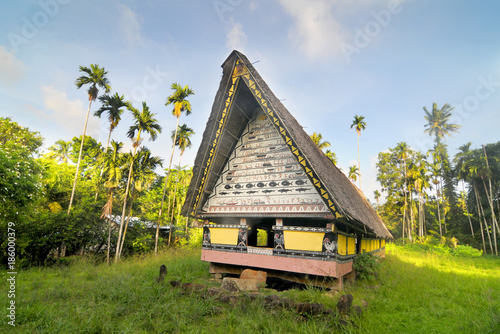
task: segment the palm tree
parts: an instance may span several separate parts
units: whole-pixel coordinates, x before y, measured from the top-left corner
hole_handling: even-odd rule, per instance
[[[463,192],[465,194],[465,187],[464,183],[468,181],[470,185],[470,180],[468,180],[468,176],[467,163],[472,157],[472,153],[471,148],[472,144],[473,143],[469,142],[459,147],[459,152],[455,156],[454,161],[455,165],[455,169],[457,172],[457,179],[462,180]],[[468,209],[467,202],[464,195],[464,199],[462,202],[463,208],[468,218],[472,236],[474,237],[474,231]]]
[[[331,146],[330,142],[326,141],[322,141],[322,134],[320,133],[314,132],[310,137],[317,147],[322,151],[324,151],[322,150]],[[335,153],[330,150],[327,150],[323,153],[335,164],[337,164],[337,158]]]
[[[188,85],[186,85],[183,87],[177,83],[173,83],[170,88],[174,91],[167,99],[166,106],[173,104],[173,108],[172,113],[177,119],[177,121],[175,129],[176,133],[179,126],[179,120],[182,113],[184,111],[187,117],[192,111],[191,103],[187,99],[189,96],[194,95],[194,91],[190,89]],[[166,177],[162,196],[162,200],[160,205],[159,216],[158,218],[160,219],[164,202],[167,186],[169,179],[170,175],[170,171],[174,153],[175,145],[175,141],[173,141],[172,150]],[[155,244],[155,256],[157,253],[157,241]],[[174,138],[178,137],[175,133]],[[159,227],[159,221],[158,224]]]
[[[352,182],[356,182],[357,179],[359,175],[359,170],[357,166],[353,165],[354,166],[349,166],[349,172],[348,176],[349,178]]]
[[[403,188],[404,198],[403,218],[402,237],[404,243],[405,228],[405,224],[407,217],[406,212],[407,214],[407,204],[408,188],[407,175],[408,177],[407,168],[407,160],[409,153],[410,155],[410,150],[406,142],[401,142],[397,144],[395,149],[397,158],[402,160],[403,164],[403,174],[404,184]]]
[[[335,153],[329,150],[327,150],[326,149],[325,154],[329,159],[330,160],[336,165],[337,163],[337,158]]]
[[[374,197],[377,203],[379,203],[379,200],[381,196],[381,192],[380,194],[379,190],[375,190],[374,193]]]
[[[433,102],[432,110],[430,113],[425,106],[423,107],[425,114],[424,118],[428,122],[424,126],[426,128],[423,133],[427,133],[431,136],[435,136],[436,143],[438,143],[447,135],[449,135],[453,132],[457,132],[461,126],[459,125],[449,123],[451,115],[451,111],[454,109],[446,102],[441,109],[438,110],[437,103]]]
[[[424,233],[425,211],[424,205],[424,201],[425,189],[430,188],[429,178],[428,173],[427,167],[428,165],[425,159],[425,155],[419,152],[417,152],[414,163],[412,165],[410,172],[411,179],[413,180],[413,186],[418,195],[419,203],[418,209],[419,223],[418,236],[423,237]]]
[[[123,158],[120,151],[123,146],[121,142],[112,141],[111,143],[112,151],[104,154],[102,158],[104,175],[106,175],[107,181],[103,184],[108,190],[108,199],[103,209],[101,218],[106,218],[109,224],[108,229],[107,261],[109,265],[110,253],[111,227],[111,222],[113,202],[113,192],[118,186],[122,177],[122,172]]]
[[[134,124],[129,129],[127,133],[127,137],[133,140],[133,158],[137,151],[137,149],[141,144],[142,140],[141,135],[142,131],[148,133],[150,137],[150,141],[154,141],[162,130],[158,122],[154,117],[156,114],[150,112],[149,108],[145,101],[142,104],[142,112],[132,107],[130,109],[134,118]],[[133,163],[130,164],[130,165],[125,194],[118,239],[118,246],[120,245],[121,237],[125,218],[127,201],[131,180],[132,179]],[[115,263],[119,258],[119,247],[117,247],[115,258]]]
[[[124,96],[117,93],[114,95],[104,95],[98,98],[102,104],[101,108],[98,109],[94,114],[94,116],[101,117],[104,112],[107,112],[108,119],[110,123],[109,132],[105,152],[107,152],[112,132],[117,126],[121,119],[121,116],[125,109],[124,108],[128,109],[131,106],[129,101],[125,101]]]
[[[55,158],[60,162],[67,163],[68,158],[72,147],[71,141],[58,140],[53,146],[49,147],[49,151],[50,151],[48,155],[50,158]]]
[[[180,126],[176,134],[173,132],[172,135],[172,140],[175,140],[175,145],[179,147],[180,152],[179,159],[179,169],[181,169],[181,160],[182,156],[186,149],[191,147],[191,141],[190,137],[196,133],[184,123],[182,126]],[[174,203],[175,201],[175,195],[177,191],[179,173],[178,172],[176,180],[174,194]],[[188,219],[186,219],[185,232],[187,236]],[[175,134],[177,138],[174,137]]]
[[[360,163],[359,142],[359,138],[361,134],[361,130],[365,130],[366,128],[366,124],[364,121],[364,116],[359,115],[355,115],[354,118],[353,122],[350,127],[351,129],[354,127],[357,133],[358,143],[357,147],[358,155],[358,163],[359,183],[359,187],[361,191],[361,186],[360,167]]]
[[[104,112],[107,112],[108,119],[110,123],[109,132],[105,150],[105,155],[107,153],[112,132],[117,126],[121,119],[121,116],[124,110],[123,108],[130,108],[130,102],[125,100],[123,95],[121,96],[117,93],[114,95],[104,95],[98,98],[102,104],[101,108],[96,111],[93,115],[100,118]],[[96,201],[99,193],[99,181],[103,174],[103,170],[102,168],[97,182],[96,183],[97,188],[95,196]]]
[[[319,149],[322,150],[331,146],[330,142],[326,141],[322,141],[322,134],[320,133],[314,132],[310,137]]]
[[[158,166],[162,166],[163,160],[159,157],[155,156],[151,156],[151,151],[146,147],[142,147],[137,153],[134,158],[132,155],[128,160],[134,163],[131,185],[131,199],[128,212],[126,224],[125,224],[123,236],[119,248],[119,256],[121,257],[122,252],[127,230],[132,213],[133,204],[138,195],[142,192],[150,188],[151,185],[157,177],[155,170]]]
[[[77,182],[83,146],[90,110],[92,102],[96,100],[100,87],[108,94],[111,89],[107,75],[108,72],[103,68],[98,65],[90,64],[91,68],[80,66],[78,71],[86,73],[80,77],[75,82],[75,84],[79,90],[84,85],[90,85],[88,92],[89,105],[88,108],[82,137],[80,149],[71,196],[67,213],[69,216],[73,200]]]
[[[483,183],[489,204],[490,205],[492,221],[493,235],[493,239],[495,251],[495,255],[499,255],[498,254],[496,235],[496,226],[498,229],[498,223],[497,221],[493,203],[493,196],[494,196],[492,188],[491,177],[491,170],[489,165],[488,158],[486,151],[486,148],[483,144],[483,151],[487,169],[486,170],[486,175],[488,179],[489,187],[489,192],[483,177]],[[495,156],[493,158],[496,160]]]
[[[470,158],[466,161],[466,165],[465,169],[468,171],[468,176],[471,180],[475,195],[477,208],[480,224],[481,233],[483,244],[483,251],[486,255],[486,250],[484,234],[484,230],[486,230],[490,245],[491,253],[493,253],[491,238],[488,225],[484,214],[484,210],[482,206],[481,200],[477,185],[478,179],[483,179],[487,172],[485,167],[484,158],[478,151],[473,151]],[[485,226],[483,229],[483,223],[484,222]]]

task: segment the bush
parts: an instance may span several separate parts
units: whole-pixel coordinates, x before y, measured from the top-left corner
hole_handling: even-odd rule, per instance
[[[479,257],[483,255],[482,251],[474,248],[470,246],[460,245],[459,245],[450,251],[453,256],[460,257]]]
[[[379,267],[379,262],[380,258],[376,256],[369,252],[365,252],[357,255],[353,262],[353,268],[356,274],[356,278],[371,280],[376,278],[377,274],[376,273]]]

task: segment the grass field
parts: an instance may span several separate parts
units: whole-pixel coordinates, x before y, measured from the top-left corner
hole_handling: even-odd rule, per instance
[[[408,250],[401,246],[387,245],[387,259],[382,261],[376,281],[360,281],[347,285],[341,294],[350,293],[354,296],[354,304],[360,304],[364,299],[369,305],[361,316],[351,316],[349,322],[342,322],[336,314],[303,317],[290,310],[268,310],[259,302],[245,300],[234,306],[223,304],[214,298],[202,299],[199,294],[182,294],[168,284],[160,285],[155,282],[161,263],[168,267],[166,281],[175,280],[216,286],[208,274],[208,265],[200,261],[200,250],[188,248],[165,252],[156,257],[150,256],[127,259],[116,265],[96,265],[88,259],[77,259],[68,267],[36,268],[18,272],[16,287],[16,327],[9,326],[3,313],[0,331],[18,333],[330,333],[334,332],[371,333],[500,333],[500,259],[488,257],[474,258],[459,258],[441,254]],[[319,289],[309,288],[304,290],[291,290],[278,293],[299,302],[316,302],[334,310],[340,294],[327,293]],[[3,298],[3,310],[6,315],[7,298]],[[5,288],[1,294],[8,295]],[[268,294],[277,292],[266,290]]]

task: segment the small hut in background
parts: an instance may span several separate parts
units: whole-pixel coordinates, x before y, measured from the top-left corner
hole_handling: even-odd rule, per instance
[[[268,274],[301,282],[306,276],[324,281],[325,277],[341,278],[352,271],[352,259],[361,252],[373,252],[380,256],[385,256],[385,240],[392,237],[380,218],[363,195],[331,161],[318,148],[296,120],[276,97],[246,57],[238,51],[233,51],[222,66],[223,74],[195,161],[193,175],[182,211],[183,215],[204,220],[202,259],[211,263],[210,272],[214,274],[238,273],[247,268],[266,270]]]

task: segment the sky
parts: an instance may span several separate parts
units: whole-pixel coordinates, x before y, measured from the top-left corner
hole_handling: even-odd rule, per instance
[[[404,141],[417,151],[426,152],[432,147],[432,138],[424,132],[424,105],[430,110],[434,101],[440,107],[447,102],[454,108],[452,122],[461,125],[460,132],[446,139],[450,155],[454,155],[460,146],[470,141],[473,147],[499,141],[500,77],[500,2],[493,0],[476,1],[454,0],[396,0],[392,1],[372,0],[164,0],[123,1],[109,0],[5,0],[0,3],[0,116],[9,118],[43,135],[45,150],[60,139],[68,141],[82,134],[88,103],[86,88],[77,89],[74,82],[80,76],[79,67],[96,63],[107,70],[112,92],[122,94],[138,108],[145,101],[162,126],[163,132],[155,142],[143,141],[153,154],[162,157],[166,169],[171,152],[171,134],[177,121],[165,103],[174,82],[189,86],[196,94],[190,97],[193,113],[180,119],[197,133],[192,138],[192,147],[184,153],[182,165],[192,166],[222,75],[221,65],[233,49],[244,53],[279,99],[309,134],[319,131],[337,155],[339,167],[347,174],[350,165],[357,165],[357,133],[350,127],[355,115],[365,116],[366,128],[360,135],[361,177],[362,191],[373,202],[373,191],[381,188],[376,179],[377,154]],[[109,129],[106,119],[91,116],[100,106],[98,101],[92,104],[87,133],[105,145]],[[125,135],[133,120],[127,111],[111,137],[131,149],[131,141]]]

